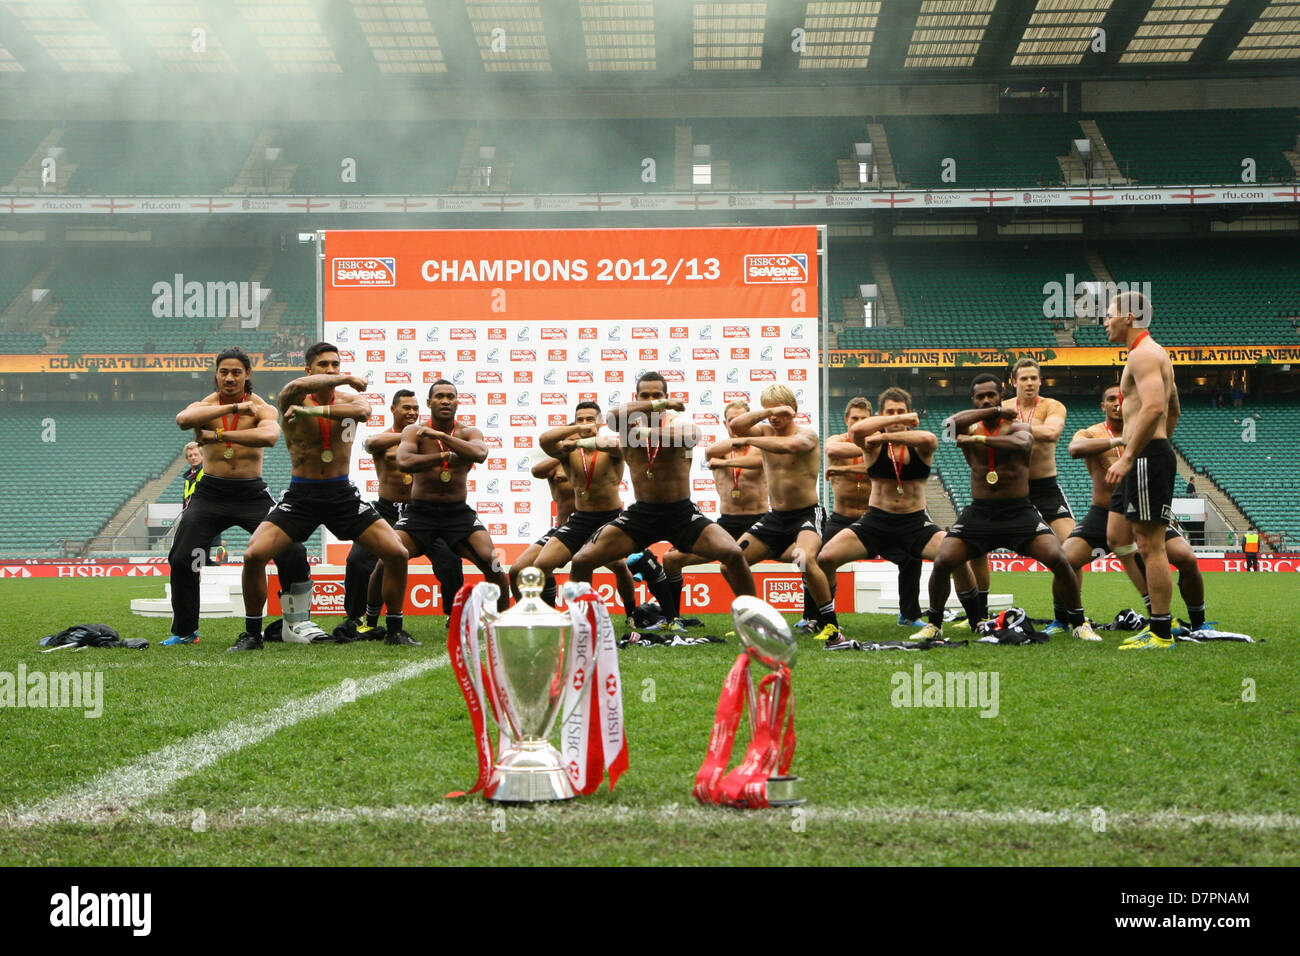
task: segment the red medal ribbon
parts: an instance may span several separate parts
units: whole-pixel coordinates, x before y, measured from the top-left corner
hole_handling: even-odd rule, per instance
[[[223,414],[221,417],[223,428],[223,432],[228,432],[237,429],[238,421],[238,403],[236,403],[236,411],[231,417],[233,421],[229,425],[227,422],[227,416]],[[232,448],[232,443],[228,440],[225,441],[227,448]]]
[[[494,762],[493,747],[488,731],[483,699],[487,696],[495,718],[499,719],[495,699],[495,691],[488,671],[478,659],[478,639],[477,632],[482,599],[473,595],[474,585],[464,585],[456,595],[448,627],[448,646],[450,661],[469,710],[478,756],[478,778],[470,790],[449,792],[446,797],[456,797],[484,790],[486,796]],[[484,693],[484,686],[488,688],[490,696]],[[471,607],[466,611],[467,602]]]
[[[589,494],[590,489],[594,474],[595,467],[598,454],[598,449],[593,449],[593,454],[591,460],[590,466],[588,466],[585,449],[579,448],[580,455],[583,469],[586,480],[586,486],[584,491],[584,495]]]
[[[733,484],[733,490],[739,490],[740,476],[742,469],[738,467],[732,467],[731,469]],[[734,459],[739,456],[734,448],[728,455],[728,459]]]
[[[1022,414],[1018,404],[1017,406],[1017,422],[1032,424],[1033,417],[1036,412],[1037,406],[1041,400],[1041,399],[1035,401],[1034,405],[1030,408],[1028,416],[1022,418]]]
[[[901,489],[903,481],[901,474],[903,463],[901,459],[903,452],[896,459],[893,450],[893,445],[890,443],[886,443],[886,450],[895,474],[897,483]]]
[[[648,438],[647,443],[647,473],[652,472],[654,462],[662,446],[650,443]]]
[[[330,452],[331,436],[332,431],[331,422],[327,415],[318,416],[318,425],[322,438],[322,452]],[[328,407],[332,406],[333,402],[333,398],[322,406],[319,402],[316,401],[309,395],[306,400],[311,402],[313,406]]]
[[[996,474],[995,453],[992,448],[987,448],[989,464],[989,471]],[[984,430],[986,437],[994,437],[1000,430],[1000,424],[998,430],[990,431],[986,422],[981,422],[982,426]]]

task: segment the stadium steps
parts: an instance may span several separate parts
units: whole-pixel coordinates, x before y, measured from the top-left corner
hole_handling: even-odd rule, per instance
[[[58,146],[66,129],[63,125],[50,130],[38,144],[11,180],[4,188],[3,192],[18,192],[26,195],[43,194],[58,194],[64,192],[67,180],[76,169],[76,165],[66,160],[57,163],[55,181],[50,184],[42,183],[42,162],[47,156],[50,149]]]
[[[1292,150],[1285,150],[1284,154],[1291,164],[1293,171],[1293,178],[1300,181],[1300,151]]]
[[[958,514],[949,495],[937,473],[933,473],[926,483],[926,508],[933,522],[943,529],[951,528],[957,522]]]
[[[3,311],[0,311],[0,323],[6,331],[28,331],[27,320],[31,311],[31,289],[41,288],[40,282],[47,278],[54,268],[52,264],[46,264],[17,291],[7,303],[3,303]],[[32,268],[32,263],[28,263],[27,268]],[[7,286],[10,290],[13,286]]]
[[[886,130],[882,123],[868,123],[867,127],[868,137],[873,147],[873,153],[879,176],[880,186],[885,189],[897,189],[901,186],[898,181]]]
[[[265,152],[272,144],[277,131],[268,127],[259,131],[245,160],[232,185],[226,187],[221,191],[228,194],[244,194],[261,193],[281,195],[291,192],[290,184],[297,167],[297,163],[279,162],[269,173]]]
[[[475,173],[480,163],[479,150],[484,143],[485,131],[481,126],[474,126],[469,129],[455,178],[451,188],[452,192],[509,192],[513,163],[506,157],[499,154],[493,159],[491,184],[486,189],[475,184]]]
[[[4,314],[6,327],[43,335],[52,347],[63,338],[61,331],[52,329],[52,319],[58,312],[60,307],[52,292],[46,297],[45,301],[33,308],[31,304],[32,290],[40,288],[50,288],[48,280],[59,264],[59,257],[55,257],[42,266],[40,271],[29,281],[9,305]]]
[[[1121,172],[1113,154],[1107,144],[1098,124],[1095,120],[1080,120],[1080,126],[1084,134],[1090,142],[1094,158],[1100,160],[1102,176],[1093,176],[1094,181],[1104,178],[1109,185],[1126,185],[1129,181]]]
[[[882,246],[873,244],[868,249],[868,262],[871,268],[874,281],[878,288],[878,300],[883,307],[885,321],[892,325],[903,325],[904,315],[897,293],[887,257]],[[881,324],[878,320],[877,325]]]
[[[1230,497],[1224,493],[1212,476],[1207,471],[1198,471],[1175,445],[1176,466],[1180,481],[1175,487],[1175,492],[1180,494],[1188,478],[1197,478],[1198,493],[1217,509],[1234,532],[1241,532],[1249,529],[1252,524]]]
[[[187,469],[188,462],[182,453],[160,476],[147,482],[130,498],[118,510],[99,531],[86,542],[84,549],[85,553],[121,550],[113,546],[113,539],[150,503],[156,502],[172,482]]]

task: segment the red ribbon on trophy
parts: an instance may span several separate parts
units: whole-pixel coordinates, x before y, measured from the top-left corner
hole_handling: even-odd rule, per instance
[[[454,791],[445,795],[448,799],[482,791],[489,798],[492,794],[491,780],[494,756],[484,705],[486,699],[503,736],[498,749],[503,749],[508,733],[500,719],[497,691],[489,669],[480,661],[478,634],[484,604],[488,596],[471,585],[465,585],[456,593],[448,628],[448,645],[450,661],[469,710],[478,754],[478,778],[469,791]]]
[[[623,718],[621,676],[619,672],[615,631],[605,604],[589,586],[576,583],[566,586],[566,598],[573,623],[574,652],[560,712],[561,750],[565,768],[577,792],[586,795],[596,792],[608,769],[610,791],[628,766],[628,752]],[[569,590],[579,590],[570,596]]]
[[[751,653],[747,651],[738,656],[726,679],[720,696],[707,755],[697,775],[693,794],[701,803],[746,808],[765,808],[769,806],[767,783],[774,773],[784,776],[788,773],[795,751],[794,703],[790,668],[784,664],[761,679],[753,693],[751,718],[752,736],[744,758],[735,769],[727,773],[739,722],[744,710],[746,685],[750,677]]]

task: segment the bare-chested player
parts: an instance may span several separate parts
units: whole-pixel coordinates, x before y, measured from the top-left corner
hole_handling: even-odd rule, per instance
[[[926,640],[942,637],[942,617],[955,569],[969,559],[1005,546],[1040,562],[1053,573],[1053,601],[1056,618],[1069,621],[1075,637],[1090,641],[1101,641],[1085,618],[1080,599],[1078,580],[1049,526],[1028,498],[1028,479],[1034,436],[1028,424],[1015,421],[1016,410],[1000,404],[1001,382],[996,375],[986,373],[976,376],[971,385],[974,408],[955,414],[944,423],[952,431],[970,466],[972,503],[966,507],[941,543],[930,578],[930,604],[926,614],[929,623],[912,638]]]
[[[1172,577],[1164,538],[1172,520],[1172,502],[1177,460],[1168,436],[1170,419],[1176,421],[1181,407],[1168,353],[1150,337],[1151,307],[1146,297],[1138,292],[1123,292],[1113,300],[1107,312],[1106,330],[1109,341],[1129,350],[1120,385],[1124,430],[1124,451],[1106,473],[1107,484],[1122,491],[1122,504],[1143,558],[1151,603],[1148,628],[1120,646],[1121,650],[1161,649],[1174,647],[1171,628]]]
[[[893,386],[879,395],[880,414],[854,422],[847,434],[864,454],[871,491],[868,506],[861,517],[838,533],[823,547],[818,560],[828,579],[845,563],[880,556],[900,566],[907,560],[933,559],[938,553],[946,533],[931,521],[925,506],[925,490],[938,440],[933,433],[918,429],[919,417],[911,408],[911,393]],[[965,564],[960,564],[952,571],[958,586],[958,595],[969,616],[975,613],[976,596],[973,578]],[[852,644],[844,639],[827,645],[828,650]]]
[[[623,456],[613,433],[599,434],[601,419],[600,406],[592,400],[576,405],[574,423],[548,430],[538,439],[542,450],[553,457],[565,474],[573,476],[568,485],[573,496],[571,510],[557,525],[537,553],[530,556],[527,550],[511,568],[512,582],[523,568],[533,566],[543,570],[553,590],[553,571],[565,563],[602,527],[623,513],[620,487],[624,470]],[[620,559],[606,566],[614,575],[625,614],[630,615],[636,606],[635,584],[624,560]]]
[[[1123,427],[1118,384],[1104,388],[1101,406],[1105,417],[1102,422],[1077,432],[1069,446],[1070,456],[1084,459],[1092,480],[1092,505],[1084,521],[1076,526],[1063,546],[1076,572],[1090,560],[1112,552],[1120,559],[1126,572],[1150,611],[1150,599],[1145,576],[1129,524],[1122,512],[1122,496],[1118,490],[1113,491],[1105,481],[1106,472],[1119,456],[1117,449],[1123,446]],[[1166,550],[1170,561],[1179,571],[1178,588],[1187,605],[1192,631],[1205,626],[1204,582],[1195,553],[1185,538],[1172,526],[1165,532]]]
[[[731,435],[731,421],[750,410],[744,399],[735,399],[724,406],[724,424],[728,430],[728,437],[711,444],[705,451],[707,465],[713,474],[719,501],[719,517],[716,523],[737,541],[769,510],[768,491],[761,453],[746,442]],[[684,631],[688,623],[681,618],[681,597],[684,585],[683,568],[707,562],[698,555],[673,549],[665,554],[661,569],[655,574],[657,566],[648,552],[649,561],[638,562],[638,567],[649,571],[643,575],[649,588],[659,602],[667,620],[666,628]]]
[[[305,351],[306,375],[287,384],[278,396],[291,463],[291,484],[254,533],[244,555],[243,584],[247,627],[230,651],[262,649],[261,615],[266,596],[265,564],[295,542],[304,542],[322,523],[340,539],[358,541],[382,560],[387,572],[384,587],[384,600],[399,613],[389,618],[388,643],[413,643],[401,628],[401,611],[406,585],[406,555],[396,535],[373,506],[363,501],[348,475],[356,425],[370,419],[370,405],[360,394],[335,393],[340,385],[363,391],[368,386],[365,378],[340,374],[340,354],[333,344],[318,341]]]
[[[200,571],[214,538],[235,524],[252,533],[275,502],[261,477],[264,450],[274,445],[281,435],[275,408],[252,392],[251,362],[243,350],[232,346],[217,356],[214,392],[188,406],[175,418],[180,429],[195,431],[202,464],[202,480],[197,481],[177,526],[169,558],[171,572],[170,587],[173,615],[171,635],[160,643],[168,646],[199,643]],[[305,547],[298,542],[285,549],[276,560],[285,608],[285,627],[290,641],[307,642],[324,632],[309,621],[311,583]]]
[[[509,581],[496,554],[491,537],[475,511],[467,503],[467,475],[473,466],[486,460],[489,450],[480,429],[455,422],[460,396],[454,383],[440,379],[431,385],[428,395],[430,426],[415,424],[405,427],[397,451],[397,467],[412,474],[411,499],[394,528],[411,559],[430,552],[436,539],[440,539],[456,553],[469,560],[483,573],[485,580],[499,587],[498,610],[504,611],[510,604]]]
[[[420,406],[414,392],[409,389],[400,389],[394,394],[390,408],[394,424],[388,429],[367,438],[363,447],[373,458],[379,489],[375,507],[391,527],[398,521],[400,508],[409,502],[413,476],[397,468],[396,455],[402,431],[419,420]],[[334,636],[342,642],[357,640],[380,640],[386,637],[386,628],[377,623],[383,608],[382,586],[383,572],[377,557],[355,541],[346,559],[344,586],[345,623],[334,630]],[[444,614],[450,616],[454,597],[464,583],[462,560],[440,540],[435,542],[428,557],[439,586]]]
[[[834,499],[833,509],[822,532],[824,544],[862,517],[868,510],[872,496],[872,486],[863,448],[856,444],[851,435],[853,425],[872,416],[872,406],[867,398],[859,396],[850,400],[845,409],[846,432],[828,437],[825,448],[828,465],[825,475],[830,484]],[[899,612],[897,621],[900,626],[923,627],[919,597],[922,563],[920,559],[905,555],[897,562],[898,570]],[[833,598],[836,590],[836,577],[831,573],[828,577]],[[805,594],[805,617],[810,615],[810,597]]]
[[[750,565],[769,558],[793,562],[800,568],[805,590],[811,593],[817,609],[817,639],[842,640],[829,583],[817,560],[822,544],[824,511],[818,500],[818,481],[821,470],[820,442],[815,429],[798,426],[794,421],[797,408],[794,392],[786,385],[770,385],[760,394],[761,410],[741,414],[731,421],[731,432],[738,438],[745,438],[762,453],[771,509],[740,538],[739,545]]]
[[[512,596],[516,602],[522,597],[517,580],[519,572],[533,561],[575,509],[575,494],[570,477],[558,459],[546,457],[532,465],[530,472],[533,477],[547,482],[556,511],[556,517],[553,526],[540,538],[529,546],[512,564],[508,573]],[[557,587],[553,576],[547,576],[541,595],[544,602],[554,607],[558,597]]]
[[[646,372],[636,382],[636,399],[607,413],[607,424],[617,433],[637,500],[579,550],[571,562],[571,580],[589,582],[595,568],[665,540],[683,552],[693,552],[707,561],[721,561],[723,576],[736,595],[755,595],[754,583],[743,553],[726,532],[701,513],[690,497],[691,450],[699,439],[699,427],[682,418],[664,416],[664,411],[684,412],[683,402],[667,397],[667,383],[659,372]]]

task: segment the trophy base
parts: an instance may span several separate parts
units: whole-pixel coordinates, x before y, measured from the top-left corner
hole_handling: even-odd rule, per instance
[[[803,792],[802,779],[796,776],[773,776],[766,781],[766,794],[769,807],[789,807],[802,805],[807,802]]]
[[[563,769],[559,752],[547,742],[538,747],[519,747],[503,754],[494,767],[492,782],[496,785],[490,800],[500,802],[523,803],[555,801],[571,799],[578,796],[568,775]]]

